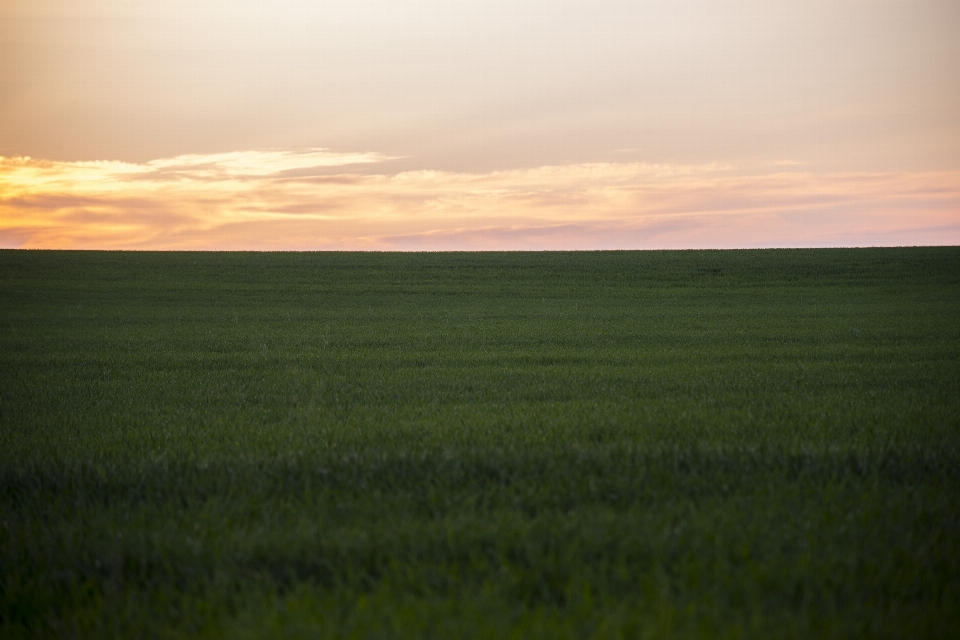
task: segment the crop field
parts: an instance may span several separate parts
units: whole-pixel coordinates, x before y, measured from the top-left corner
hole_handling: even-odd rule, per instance
[[[322,637],[327,638],[954,637],[960,627],[960,248],[539,253],[152,253],[0,251],[0,637]]]

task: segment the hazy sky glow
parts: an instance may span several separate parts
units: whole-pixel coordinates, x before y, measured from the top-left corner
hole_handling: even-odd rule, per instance
[[[0,5],[0,247],[175,249],[561,249],[960,244],[960,0],[673,0],[667,1],[335,0],[7,0]]]

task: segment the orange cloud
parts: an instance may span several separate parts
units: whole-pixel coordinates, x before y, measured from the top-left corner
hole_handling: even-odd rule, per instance
[[[341,154],[316,149],[181,156],[143,163],[103,162],[57,162],[27,158],[0,158],[0,246],[33,248],[164,249],[372,249],[384,250],[671,248],[960,244],[960,172],[841,173],[787,172],[744,175],[723,164],[687,165],[628,163],[589,163],[485,173],[423,171],[361,175],[350,167],[389,159],[376,153]]]

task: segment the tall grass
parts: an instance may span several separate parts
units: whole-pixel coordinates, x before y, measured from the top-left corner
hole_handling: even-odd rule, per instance
[[[834,636],[949,637],[960,621],[960,248],[566,253],[310,254],[0,252],[0,629],[9,636],[153,636],[506,637]]]

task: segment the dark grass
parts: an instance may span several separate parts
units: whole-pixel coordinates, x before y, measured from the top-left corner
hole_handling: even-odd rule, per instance
[[[960,248],[560,253],[312,254],[0,252],[0,636],[101,636],[510,637],[952,637],[960,618]]]

